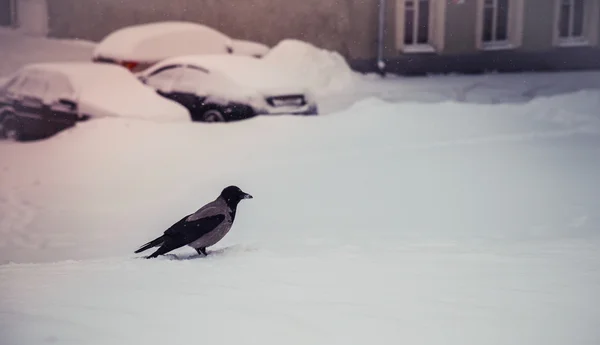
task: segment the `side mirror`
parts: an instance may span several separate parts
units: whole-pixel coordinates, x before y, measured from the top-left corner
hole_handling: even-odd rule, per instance
[[[75,109],[77,106],[76,102],[73,101],[69,99],[62,98],[58,100],[58,102],[59,104],[64,105],[70,108],[71,109]]]

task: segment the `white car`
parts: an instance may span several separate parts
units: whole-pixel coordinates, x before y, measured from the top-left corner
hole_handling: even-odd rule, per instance
[[[171,58],[161,61],[137,75],[140,80],[163,96],[184,105],[190,111],[193,121],[214,122],[222,122],[245,119],[260,115],[292,114],[297,115],[318,115],[317,105],[312,94],[306,89],[295,86],[282,77],[282,73],[262,60],[246,56],[226,55],[194,55]]]
[[[144,119],[155,121],[190,121],[190,115],[186,108],[177,103],[158,96],[138,81],[134,75],[121,66],[108,64],[56,62],[54,63],[40,63],[26,65],[9,77],[7,81],[0,86],[0,136],[16,140],[39,139],[46,138],[73,126],[79,121],[100,117],[122,117]]]
[[[261,57],[269,51],[269,47],[260,43],[233,39],[222,33],[210,27],[192,22],[170,21],[164,21],[130,26],[114,31],[97,44],[92,56],[92,61],[119,64],[134,72],[139,72],[158,62],[167,58],[185,55],[212,54],[229,54]]]

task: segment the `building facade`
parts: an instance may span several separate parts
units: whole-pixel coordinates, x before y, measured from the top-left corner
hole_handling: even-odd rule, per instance
[[[335,50],[344,55],[354,68],[361,71],[376,71],[383,66],[386,71],[403,74],[446,73],[450,72],[475,73],[486,71],[519,71],[538,70],[543,71],[600,68],[600,0],[305,0],[301,1],[279,0],[80,0],[0,0],[0,25],[20,26],[26,32],[62,37],[98,40],[114,30],[128,25],[165,20],[182,20],[198,22],[215,28],[235,38],[253,40],[273,46],[282,39],[295,38],[304,40],[323,48]]]
[[[15,28],[25,33],[30,34],[44,36],[49,33],[47,0],[0,0],[0,27],[6,27]]]
[[[392,21],[395,26],[388,42],[392,49],[388,49],[386,56],[389,70],[405,73],[422,72],[432,73],[457,71],[475,73],[488,70],[506,71],[580,69],[600,68],[600,0],[397,0]]]

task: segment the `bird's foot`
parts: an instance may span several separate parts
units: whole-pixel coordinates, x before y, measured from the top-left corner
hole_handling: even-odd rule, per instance
[[[197,248],[196,251],[197,251],[199,255],[207,256],[206,248],[202,247],[204,248]]]

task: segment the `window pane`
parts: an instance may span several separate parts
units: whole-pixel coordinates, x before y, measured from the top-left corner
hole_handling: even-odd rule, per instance
[[[424,44],[428,43],[429,15],[429,1],[425,0],[424,2],[423,0],[419,2],[419,13],[418,24],[417,39],[417,43]]]
[[[497,4],[496,23],[496,40],[501,41],[508,39],[507,27],[508,29],[508,7],[509,5],[508,0],[498,0]]]
[[[404,43],[407,45],[413,44],[413,38],[414,32],[413,28],[414,20],[414,11],[411,6],[411,8],[406,7],[405,10],[404,31]],[[405,3],[408,7],[409,2]]]
[[[486,42],[492,41],[492,37],[493,15],[493,8],[486,8],[484,9],[483,18],[483,28],[482,39],[485,43]]]
[[[172,83],[174,79],[178,76],[181,71],[182,67],[173,67],[161,71],[149,77],[146,82],[148,85],[158,89],[163,89]]]
[[[13,10],[12,8],[13,2],[10,0],[0,0],[0,26],[10,26],[12,23],[12,14]]]
[[[584,0],[575,0],[574,2],[573,25],[573,29],[572,36],[578,37],[583,35],[584,12]]]
[[[21,94],[25,96],[42,99],[46,91],[46,81],[40,78],[37,73],[35,74],[28,75],[21,89]]]
[[[195,93],[202,87],[206,88],[210,84],[209,75],[205,72],[196,69],[190,68],[184,68],[181,76],[175,84],[174,89],[175,91],[184,92]]]
[[[49,85],[48,89],[46,90],[45,99],[50,102],[58,100],[60,98],[68,98],[74,95],[74,91],[68,79],[64,76],[60,74],[56,73],[49,73],[46,75]]]
[[[559,36],[563,38],[568,37],[569,37],[569,23],[570,11],[570,7],[569,3],[562,2],[560,7],[559,28]]]
[[[21,75],[18,75],[11,78],[7,81],[4,84],[0,85],[0,92],[9,91],[15,93],[13,92],[18,91],[18,81],[20,85],[22,80],[22,79]]]

